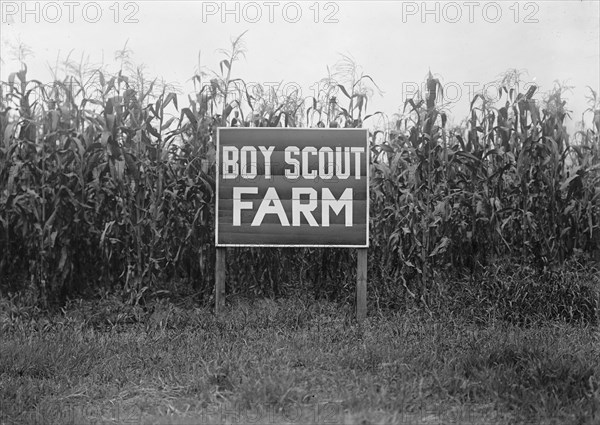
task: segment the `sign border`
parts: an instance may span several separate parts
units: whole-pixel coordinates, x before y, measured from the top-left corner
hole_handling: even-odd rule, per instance
[[[216,133],[215,192],[215,247],[219,248],[234,247],[252,247],[256,248],[260,247],[283,248],[369,248],[370,228],[370,174],[371,158],[369,146],[369,131],[365,128],[324,128],[280,127],[218,127]],[[226,244],[218,242],[219,228],[219,200],[220,144],[220,132],[222,128],[228,131],[254,131],[256,130],[279,131],[283,130],[288,131],[332,131],[347,130],[365,132],[365,152],[367,156],[367,162],[366,183],[367,187],[366,196],[367,203],[366,222],[366,241],[364,245],[348,244],[341,245],[317,244]]]

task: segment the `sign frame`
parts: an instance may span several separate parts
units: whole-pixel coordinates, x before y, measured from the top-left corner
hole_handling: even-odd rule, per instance
[[[311,128],[289,127],[285,128],[277,127],[218,127],[216,130],[216,145],[215,196],[215,245],[217,248],[238,247],[258,248],[262,247],[279,248],[356,248],[360,249],[369,247],[370,195],[370,158],[369,135],[368,129],[360,128]],[[297,132],[323,132],[348,131],[364,133],[365,145],[366,168],[365,173],[366,197],[366,219],[365,244],[333,244],[311,243],[296,244],[292,243],[281,244],[261,243],[252,244],[240,243],[219,243],[219,188],[221,168],[220,160],[221,150],[220,148],[221,130],[246,132],[250,131]]]

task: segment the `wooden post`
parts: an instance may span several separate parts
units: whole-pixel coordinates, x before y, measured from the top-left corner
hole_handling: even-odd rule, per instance
[[[356,299],[356,318],[359,323],[363,321],[367,315],[367,258],[368,248],[359,248],[357,254],[357,276]]]
[[[225,280],[226,258],[226,248],[221,248],[217,247],[216,250],[215,278],[215,314],[218,315],[224,310],[225,304]]]

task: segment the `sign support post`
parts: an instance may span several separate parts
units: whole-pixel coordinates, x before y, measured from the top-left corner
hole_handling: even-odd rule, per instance
[[[360,323],[367,317],[367,256],[368,248],[359,248],[357,251],[357,275],[356,298],[356,317],[358,322]]]
[[[225,303],[225,286],[226,264],[226,248],[221,247],[217,247],[216,250],[215,278],[215,315],[219,315],[224,309]]]

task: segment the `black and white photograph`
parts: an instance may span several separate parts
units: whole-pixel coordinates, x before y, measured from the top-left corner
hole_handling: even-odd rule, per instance
[[[103,424],[210,425],[596,425],[600,423],[600,0],[418,0],[269,1],[123,0],[72,1],[0,0],[0,425],[98,425]]]

